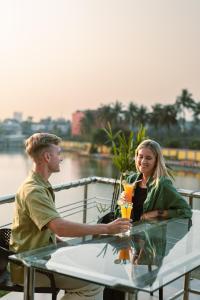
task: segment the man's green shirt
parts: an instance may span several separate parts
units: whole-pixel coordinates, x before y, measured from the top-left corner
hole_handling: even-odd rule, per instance
[[[24,251],[38,248],[43,247],[56,242],[56,238],[54,233],[48,229],[47,224],[52,220],[60,217],[60,216],[55,207],[54,198],[54,193],[50,183],[45,181],[40,175],[33,172],[31,173],[21,186],[16,194],[15,205],[14,217],[12,225],[12,231],[10,245],[10,249],[16,253]]]

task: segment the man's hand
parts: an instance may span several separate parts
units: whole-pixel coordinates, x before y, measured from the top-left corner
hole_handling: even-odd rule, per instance
[[[115,220],[105,225],[107,225],[108,234],[115,234],[123,232],[125,232],[130,229],[131,225],[131,221],[128,219],[123,218],[119,218]]]

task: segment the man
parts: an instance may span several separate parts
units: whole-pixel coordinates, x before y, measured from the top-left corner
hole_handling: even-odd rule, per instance
[[[97,234],[113,234],[125,231],[129,229],[130,225],[129,221],[125,219],[118,219],[108,224],[103,224],[91,225],[72,222],[61,218],[55,207],[53,190],[48,180],[52,173],[60,171],[61,153],[60,143],[61,139],[55,135],[47,133],[36,133],[27,139],[25,143],[26,151],[33,161],[33,170],[18,190],[15,201],[15,208],[10,245],[10,249],[16,253],[37,248],[46,246],[52,243],[56,243],[56,236],[67,237],[74,237]],[[73,300],[84,299],[93,300],[102,299],[102,288],[94,284],[89,284],[83,281],[70,278],[65,276],[55,275],[56,286],[61,289],[68,291],[62,299]],[[12,280],[19,284],[23,284],[23,267],[12,264],[11,269]],[[48,278],[44,274],[36,273],[36,286],[49,286]]]

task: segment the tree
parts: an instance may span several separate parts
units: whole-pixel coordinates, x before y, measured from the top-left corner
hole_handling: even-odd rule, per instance
[[[177,97],[176,102],[177,111],[178,111],[181,117],[179,118],[181,129],[184,133],[185,131],[186,115],[186,111],[194,111],[195,109],[195,102],[192,97],[192,95],[187,89],[183,89],[180,96]]]
[[[123,109],[123,106],[121,102],[117,101],[112,105],[112,110],[113,120],[112,124],[113,122],[113,127],[117,128],[121,122],[122,113]]]
[[[193,113],[193,120],[195,123],[199,123],[200,119],[199,120],[200,112],[200,102],[196,102],[195,105]]]
[[[162,122],[162,114],[163,110],[162,112],[163,107],[162,104],[158,104],[160,103],[153,105],[152,107],[152,111],[149,115],[149,121],[152,126],[156,129],[157,129],[161,126]]]
[[[90,110],[86,110],[83,119],[81,121],[81,132],[86,140],[90,141],[92,137],[92,134],[95,128],[94,123],[95,125],[95,114],[94,112]]]
[[[162,125],[168,128],[168,130],[169,130],[171,126],[177,125],[177,110],[176,106],[172,105],[164,105],[162,108],[162,113],[161,124],[164,124]]]
[[[149,114],[147,108],[143,105],[142,105],[138,107],[136,118],[136,123],[137,125],[141,125],[145,126],[148,122],[149,118]]]
[[[113,118],[113,116],[114,118],[113,113],[111,105],[101,105],[99,109],[98,107],[97,114],[98,121],[100,126],[98,127],[106,127],[106,125],[108,122],[112,123]]]
[[[126,111],[125,112],[125,119],[128,124],[129,128],[129,130],[133,130],[133,128],[136,122],[137,114],[138,110],[138,106],[133,102],[130,102],[128,106],[128,110]]]

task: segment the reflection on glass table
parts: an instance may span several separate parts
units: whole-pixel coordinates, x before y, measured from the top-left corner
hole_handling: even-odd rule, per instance
[[[55,246],[50,246],[36,250],[15,255],[10,259],[20,261],[32,268],[38,268],[55,272],[97,283],[106,286],[135,294],[139,291],[153,292],[182,276],[200,265],[200,211],[194,211],[192,221],[187,219],[171,219],[166,221],[140,222],[134,224],[131,230],[131,236],[88,236],[84,238],[77,239],[73,239]],[[35,284],[32,280],[27,283],[27,288]]]

